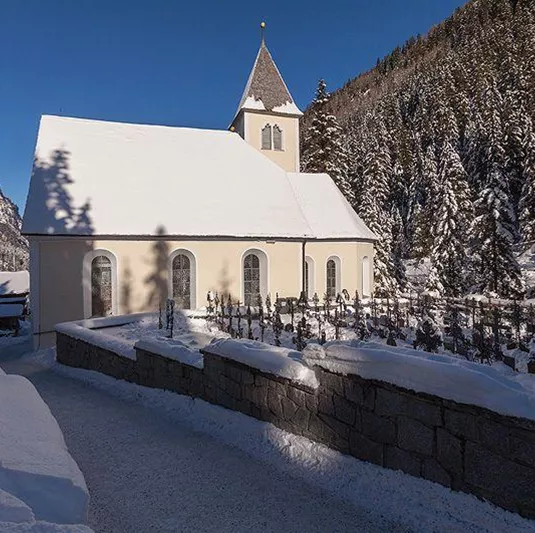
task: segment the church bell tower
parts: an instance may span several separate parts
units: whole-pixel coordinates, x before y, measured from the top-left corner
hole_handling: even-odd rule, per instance
[[[261,23],[262,36],[261,44],[236,113],[231,125],[231,130],[235,131],[247,142],[288,172],[299,172],[299,119],[303,114],[296,105],[265,43],[264,35],[265,23]]]

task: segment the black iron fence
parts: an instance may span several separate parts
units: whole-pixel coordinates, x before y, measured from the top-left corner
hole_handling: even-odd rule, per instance
[[[429,294],[407,294],[400,298],[361,298],[357,292],[351,295],[344,289],[335,299],[326,295],[321,299],[316,295],[311,299],[300,297],[279,298],[278,293],[273,300],[269,295],[264,299],[259,296],[256,306],[246,306],[229,295],[223,297],[211,293],[207,294],[207,317],[215,325],[235,338],[257,339],[280,346],[282,336],[290,334],[293,345],[301,351],[312,338],[321,344],[327,341],[351,337],[363,340],[384,339],[387,344],[394,346],[403,342],[428,351],[436,351],[441,346],[453,353],[469,359],[490,363],[499,359],[514,368],[514,359],[506,355],[505,351],[517,349],[529,353],[530,342],[535,336],[535,305],[526,301],[504,300],[481,298],[438,298]]]

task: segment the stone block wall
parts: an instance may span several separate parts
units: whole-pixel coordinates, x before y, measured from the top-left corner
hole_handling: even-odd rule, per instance
[[[461,404],[435,396],[416,392],[383,382],[365,379],[355,375],[339,375],[315,366],[319,389],[311,389],[287,379],[264,373],[250,366],[204,351],[204,368],[200,369],[142,350],[137,350],[137,361],[130,360],[80,340],[57,333],[57,356],[60,363],[97,371],[146,386],[171,390],[181,394],[197,397],[270,423],[289,432],[307,437],[339,451],[381,466],[433,481],[453,489],[474,494],[507,509],[535,519],[535,421],[505,416],[477,406]]]

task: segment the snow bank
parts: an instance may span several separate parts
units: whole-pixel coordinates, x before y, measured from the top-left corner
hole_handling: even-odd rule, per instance
[[[89,496],[83,475],[67,450],[62,433],[48,407],[41,398],[32,384],[24,377],[13,375],[1,375],[0,383],[0,489],[11,494],[29,506],[38,520],[45,520],[57,523],[80,523],[86,521]],[[13,501],[5,498],[3,507],[12,506]]]
[[[477,405],[503,414],[535,420],[535,376],[524,376],[520,380],[516,374],[503,373],[500,369],[443,355],[430,354],[408,349],[387,349],[383,346],[363,343],[359,341],[346,342],[335,341],[326,344],[322,347],[315,345],[306,348],[303,355],[309,364],[313,364],[334,372],[345,374],[356,374],[367,379],[373,379],[391,383],[411,390],[428,393],[460,403]]]
[[[312,388],[317,388],[319,384],[313,370],[302,363],[302,354],[298,351],[285,348],[272,346],[261,342],[244,339],[215,339],[206,347],[206,351],[248,365],[261,371],[295,381]]]
[[[213,336],[203,333],[198,332],[196,333],[187,333],[171,339],[164,337],[143,337],[136,342],[134,348],[142,349],[185,364],[199,368],[203,368],[204,364],[203,355],[198,351],[204,348],[213,340]]]
[[[29,293],[29,271],[20,271],[18,272],[0,272],[0,295],[17,294]]]

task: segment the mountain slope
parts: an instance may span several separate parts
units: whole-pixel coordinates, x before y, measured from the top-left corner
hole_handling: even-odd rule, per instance
[[[430,257],[432,262],[430,289],[449,295],[474,290],[511,296],[523,293],[516,252],[528,248],[535,238],[535,0],[472,0],[424,36],[415,37],[380,61],[376,67],[352,80],[331,95],[320,111],[335,115],[343,128],[343,140],[350,160],[348,178],[352,185],[355,208],[370,225],[381,219],[382,233],[378,248],[383,255],[390,256],[390,271],[376,281],[379,287],[405,288],[405,276],[399,267],[405,259]],[[314,118],[320,110],[315,103],[308,108],[303,119],[302,151],[304,160],[309,164],[310,153],[307,144]],[[386,184],[388,196],[380,207],[374,200],[378,183]],[[468,257],[458,258],[462,250],[469,250]],[[502,276],[509,276],[506,283],[499,282]]]
[[[0,188],[0,271],[11,271],[24,270],[28,268],[28,244],[25,238],[21,236],[20,232],[22,224],[22,220],[19,214],[17,206],[7,197],[3,194]]]

